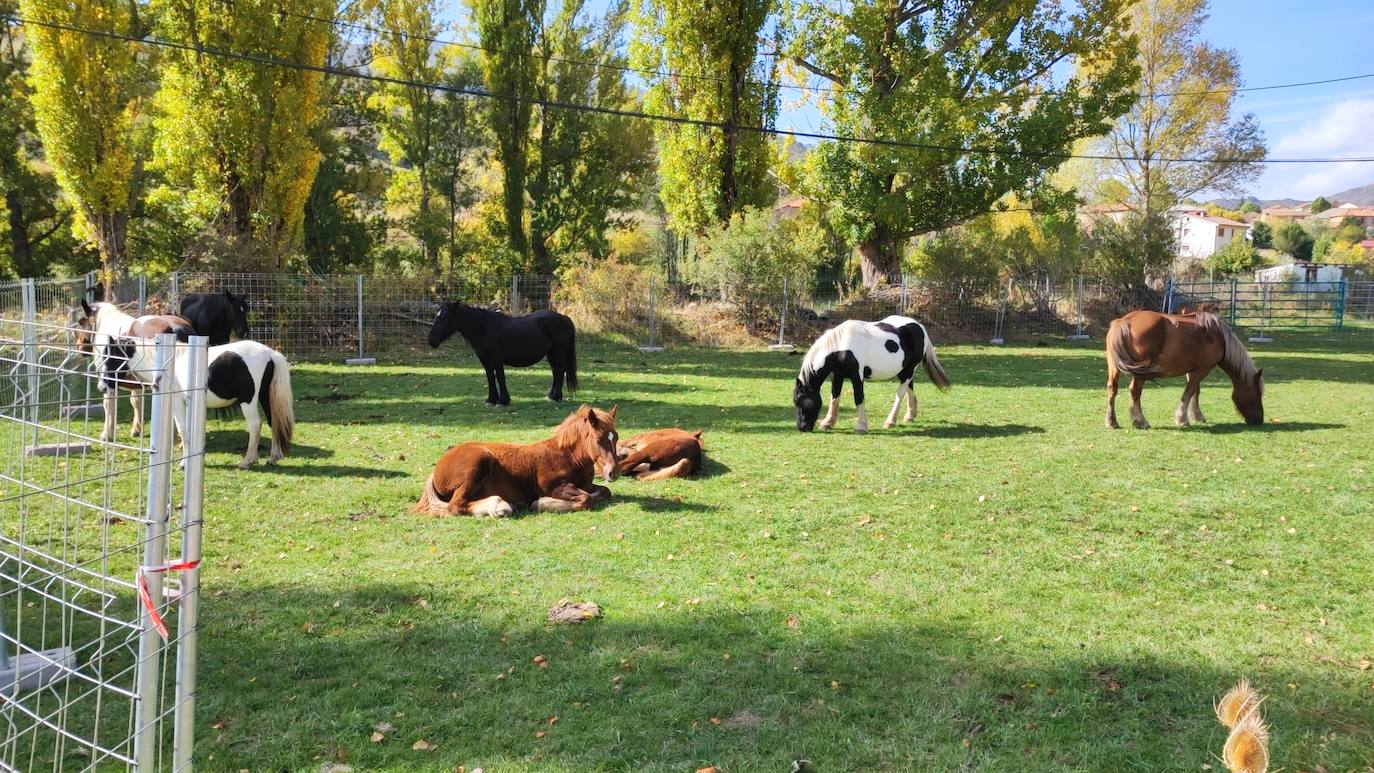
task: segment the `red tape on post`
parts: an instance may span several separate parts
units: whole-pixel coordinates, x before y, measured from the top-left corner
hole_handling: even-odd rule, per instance
[[[147,582],[146,575],[156,573],[179,572],[197,568],[201,562],[197,559],[192,561],[178,561],[156,566],[140,566],[137,575],[137,589],[142,604],[148,614],[150,620],[161,637],[166,642],[169,638],[169,632],[151,597]]]

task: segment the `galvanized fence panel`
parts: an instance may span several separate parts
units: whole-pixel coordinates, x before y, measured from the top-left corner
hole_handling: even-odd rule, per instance
[[[1241,330],[1258,332],[1289,329],[1334,329],[1343,326],[1348,285],[1345,281],[1333,282],[1258,282],[1233,280],[1216,282],[1180,282],[1172,285],[1169,294],[1169,310],[1174,311],[1189,305],[1212,304],[1217,306],[1218,314],[1233,327]]]
[[[117,438],[102,441],[102,396],[88,356],[76,348],[73,328],[36,320],[44,307],[35,282],[24,280],[17,309],[10,305],[9,287],[0,286],[0,484],[0,768],[24,770],[190,769],[193,738],[194,659],[183,659],[195,640],[198,569],[169,567],[169,556],[198,559],[204,424],[204,372],[178,393],[169,378],[146,399],[152,408],[142,437],[132,437],[123,396],[114,403]],[[172,446],[172,410],[186,405],[183,452]],[[175,345],[169,337],[157,347],[161,362],[170,357]],[[186,356],[204,356],[203,338]]]

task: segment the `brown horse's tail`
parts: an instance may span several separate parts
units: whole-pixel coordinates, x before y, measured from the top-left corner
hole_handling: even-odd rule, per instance
[[[928,333],[926,333],[923,357],[923,363],[929,379],[940,391],[949,391],[951,383],[938,358]]]
[[[1150,363],[1135,360],[1130,350],[1132,335],[1128,325],[1121,320],[1116,320],[1109,332],[1106,343],[1108,354],[1112,359],[1118,370],[1136,377],[1148,378],[1157,377],[1161,373],[1158,367]]]
[[[433,480],[434,476],[432,472],[427,478],[424,491],[417,503],[410,509],[410,513],[433,512],[442,512],[447,508],[449,501],[444,499],[435,488]]]

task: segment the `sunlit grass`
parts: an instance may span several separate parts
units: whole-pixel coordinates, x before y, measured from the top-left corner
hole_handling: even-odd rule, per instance
[[[305,365],[295,368],[299,447],[276,470],[233,471],[245,441],[241,421],[211,421],[197,758],[203,770],[313,770],[332,760],[363,770],[661,770],[786,771],[794,759],[809,758],[817,770],[1196,771],[1218,763],[1224,734],[1212,703],[1242,676],[1266,694],[1274,769],[1363,770],[1374,748],[1374,676],[1360,661],[1374,655],[1373,356],[1334,346],[1256,352],[1268,384],[1266,426],[1244,428],[1216,377],[1203,388],[1202,407],[1213,423],[1180,431],[1169,425],[1182,382],[1147,389],[1152,431],[1105,430],[1102,358],[1094,344],[1079,348],[943,347],[940,353],[956,389],[945,395],[920,382],[917,423],[857,437],[848,402],[833,434],[797,434],[788,397],[799,358],[773,352],[672,351],[658,356],[584,344],[580,400],[619,406],[623,434],[667,424],[705,430],[708,466],[700,480],[611,484],[616,499],[593,512],[502,520],[408,516],[431,464],[448,445],[468,439],[537,440],[573,406],[546,403],[547,369],[510,371],[512,409],[484,409],[485,382],[471,357],[369,368]],[[596,601],[605,617],[574,628],[546,624],[546,611],[563,598]],[[880,384],[868,389],[873,427],[891,406],[892,390]]]

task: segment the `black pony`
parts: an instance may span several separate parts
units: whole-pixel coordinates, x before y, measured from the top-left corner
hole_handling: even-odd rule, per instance
[[[222,345],[229,342],[231,332],[237,335],[239,339],[247,339],[249,334],[247,300],[241,296],[235,296],[227,289],[221,294],[191,294],[184,297],[180,304],[180,315],[191,322],[197,334],[207,336],[211,345]]]
[[[429,345],[436,348],[456,332],[461,334],[473,349],[485,371],[488,383],[487,405],[509,405],[510,399],[506,383],[504,366],[527,367],[547,358],[552,369],[553,381],[547,397],[555,401],[562,401],[564,377],[569,391],[577,391],[577,384],[574,323],[568,317],[551,310],[541,310],[524,316],[516,317],[455,302],[446,302],[441,305],[428,336]]]

